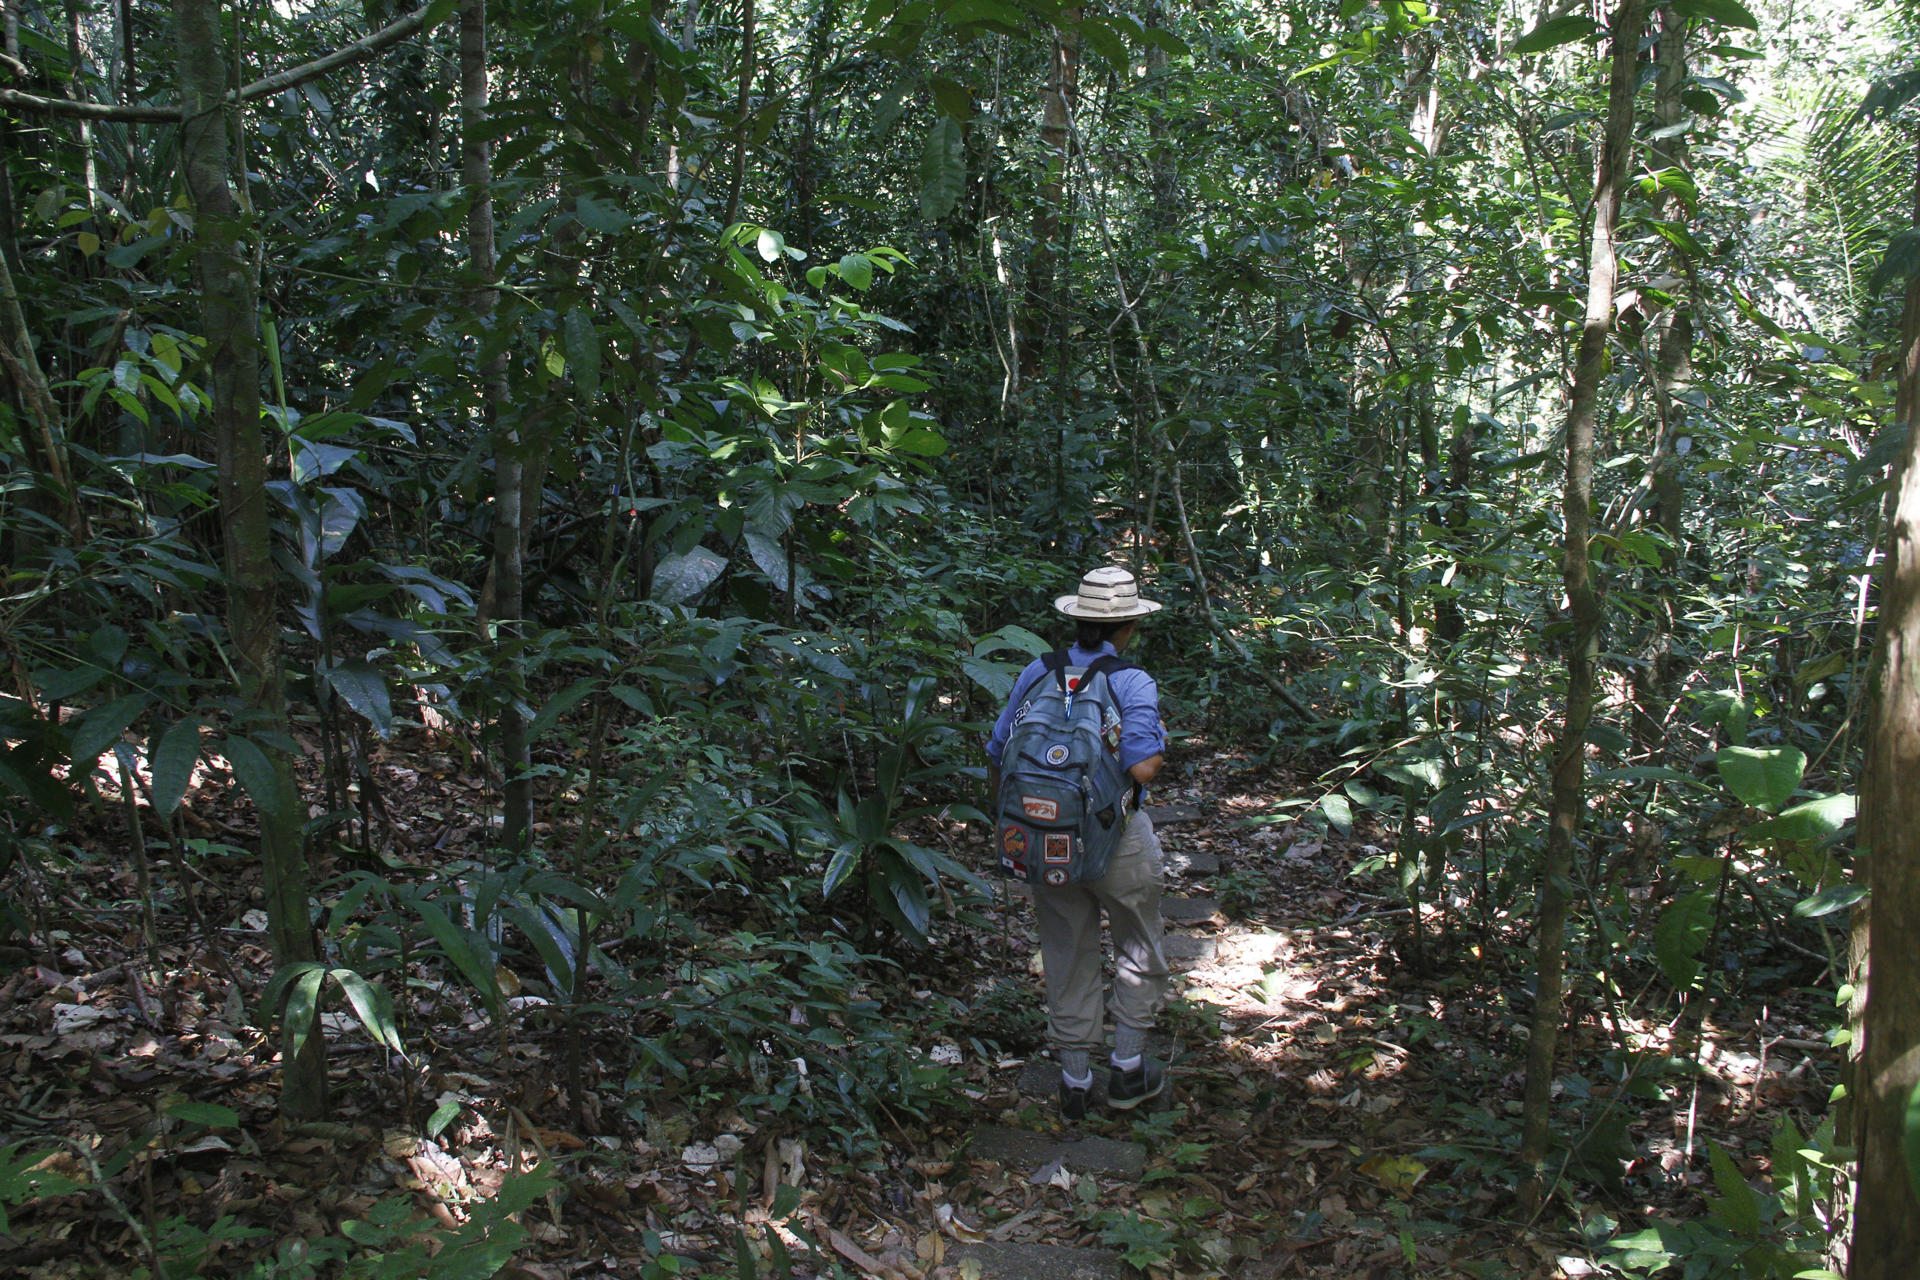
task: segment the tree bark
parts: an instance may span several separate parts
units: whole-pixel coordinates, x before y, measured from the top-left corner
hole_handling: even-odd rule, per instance
[[[1859,1159],[1854,1226],[1848,1272],[1852,1280],[1905,1280],[1920,1254],[1920,1207],[1908,1174],[1905,1119],[1910,1098],[1920,1081],[1920,949],[1913,945],[1920,922],[1920,806],[1913,798],[1913,779],[1920,774],[1920,701],[1913,692],[1920,679],[1920,272],[1907,281],[1903,311],[1896,415],[1905,435],[1888,528],[1877,651],[1873,730],[1869,739],[1861,809],[1871,914],[1862,1055],[1857,1080]],[[1913,222],[1920,227],[1920,148],[1917,144]]]
[[[1643,0],[1621,0],[1612,24],[1609,108],[1595,185],[1587,303],[1566,423],[1567,463],[1563,509],[1565,535],[1563,578],[1571,613],[1565,721],[1555,746],[1545,860],[1538,892],[1536,974],[1525,1082],[1521,1156],[1531,1172],[1527,1196],[1538,1199],[1550,1136],[1551,1083],[1563,1009],[1564,945],[1569,904],[1568,883],[1583,806],[1585,743],[1596,694],[1600,607],[1589,564],[1595,437],[1600,386],[1604,376],[1618,266],[1614,240],[1631,149],[1637,52],[1644,20]]]
[[[1021,382],[1031,385],[1038,376],[1049,347],[1058,343],[1056,284],[1064,205],[1072,160],[1073,134],[1072,121],[1077,111],[1080,10],[1075,6],[1062,13],[1050,57],[1048,79],[1043,92],[1042,161],[1045,167],[1039,184],[1032,225],[1032,243],[1025,285],[1025,321],[1019,326],[1027,337],[1019,352]]]
[[[509,405],[505,341],[498,331],[499,308],[489,146],[477,133],[490,112],[486,0],[460,0],[460,46],[463,178],[471,201],[466,237],[471,271],[477,283],[468,303],[479,322],[482,421],[491,439],[494,467],[494,513],[491,618],[495,631],[495,661],[504,666],[518,664],[524,602],[523,452]],[[527,721],[511,680],[508,695],[502,701],[499,720],[504,785],[502,842],[510,848],[523,847],[531,828],[531,784]]]
[[[217,490],[224,528],[229,622],[233,653],[252,738],[272,764],[273,796],[258,797],[269,930],[277,967],[319,958],[309,914],[310,896],[300,808],[287,751],[288,729],[280,664],[277,582],[273,563],[265,465],[267,453],[261,428],[260,357],[256,287],[241,240],[242,229],[231,187],[232,161],[223,107],[227,92],[217,0],[175,0],[177,59],[184,115],[181,137],[186,183],[193,207],[196,254],[218,470]],[[293,1120],[323,1116],[327,1106],[325,1039],[315,1026],[295,1055],[292,1030],[283,1025],[282,1114]]]

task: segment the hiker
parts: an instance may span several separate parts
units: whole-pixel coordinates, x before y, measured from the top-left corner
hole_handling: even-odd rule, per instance
[[[1162,948],[1163,855],[1150,819],[1140,808],[1144,788],[1160,769],[1166,749],[1155,681],[1142,668],[1120,661],[1141,620],[1164,606],[1140,597],[1134,576],[1122,567],[1100,567],[1083,576],[1076,593],[1055,599],[1055,610],[1078,623],[1074,644],[1063,654],[1035,660],[1020,675],[987,743],[990,790],[998,794],[1005,748],[1039,682],[1060,667],[1104,671],[1119,726],[1108,726],[1108,749],[1117,747],[1119,767],[1133,784],[1125,802],[1125,826],[1102,875],[1072,883],[1037,883],[1032,886],[1047,992],[1050,1038],[1061,1069],[1060,1106],[1069,1122],[1084,1118],[1093,1082],[1091,1055],[1104,1047],[1101,912],[1105,908],[1116,954],[1114,980],[1106,1004],[1116,1022],[1107,1099],[1112,1107],[1127,1111],[1159,1095],[1165,1086],[1166,1067],[1145,1055],[1145,1039],[1166,996],[1168,969]],[[995,827],[1005,869],[1022,875],[1029,841],[1024,833]]]

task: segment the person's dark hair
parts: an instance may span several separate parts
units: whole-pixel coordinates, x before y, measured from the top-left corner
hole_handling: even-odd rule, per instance
[[[1120,621],[1084,619],[1078,619],[1075,642],[1080,648],[1090,650],[1097,649],[1124,628],[1138,619],[1131,618]]]

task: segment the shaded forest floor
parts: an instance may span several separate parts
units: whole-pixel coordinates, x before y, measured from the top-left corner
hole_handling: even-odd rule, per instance
[[[1704,1144],[1712,1139],[1757,1186],[1781,1115],[1810,1130],[1836,1078],[1811,971],[1762,1002],[1717,1001],[1700,1020],[1706,1071],[1633,1098],[1611,1086],[1605,1060],[1616,1039],[1685,1035],[1685,1021],[1608,1005],[1578,983],[1560,1114],[1582,1134],[1544,1212],[1524,1222],[1513,1201],[1526,995],[1527,922],[1431,914],[1416,946],[1409,911],[1383,878],[1353,876],[1369,835],[1323,838],[1264,817],[1303,780],[1221,753],[1155,797],[1200,806],[1206,818],[1162,832],[1167,849],[1215,853],[1222,869],[1189,885],[1217,899],[1221,913],[1185,930],[1216,945],[1178,978],[1163,1028],[1173,1039],[1176,1080],[1170,1107],[1135,1118],[1090,1117],[1087,1132],[1144,1143],[1147,1169],[1137,1180],[969,1159],[967,1137],[983,1122],[1056,1131],[1052,1100],[1021,1093],[1020,1070],[1043,1054],[1040,991],[1025,906],[1009,897],[970,911],[868,992],[914,1032],[946,1099],[924,1116],[880,1107],[877,1143],[858,1143],[738,1110],[716,1062],[636,1096],[615,1016],[571,1028],[543,998],[519,994],[497,1024],[461,989],[422,979],[408,988],[407,1062],[376,1045],[345,1010],[327,1014],[336,1114],[330,1122],[287,1127],[276,1116],[274,1044],[246,1020],[269,971],[255,863],[235,852],[200,852],[181,867],[154,849],[167,917],[155,969],[143,954],[136,878],[112,820],[74,834],[93,854],[33,881],[43,933],[0,982],[0,1147],[19,1144],[0,1173],[0,1275],[45,1278],[123,1276],[157,1260],[181,1274],[236,1275],[280,1250],[279,1275],[326,1274],[349,1254],[341,1224],[362,1241],[358,1275],[427,1274],[422,1265],[371,1261],[437,1227],[445,1258],[485,1256],[476,1238],[509,1171],[544,1162],[558,1180],[529,1190],[507,1276],[550,1280],[578,1275],[970,1276],[957,1251],[968,1240],[1038,1240],[1112,1249],[1161,1277],[1575,1277],[1594,1274],[1608,1237],[1654,1213],[1693,1218],[1714,1180]],[[480,789],[443,758],[389,748],[374,759],[399,840],[415,861],[475,853],[487,823]],[[203,788],[196,823],[236,839],[245,819]],[[562,1088],[575,1033],[590,1084],[576,1106]],[[78,1185],[34,1198],[27,1165]],[[302,1263],[293,1240],[335,1241]]]

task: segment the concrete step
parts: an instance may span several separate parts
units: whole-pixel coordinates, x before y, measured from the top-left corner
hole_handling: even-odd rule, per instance
[[[968,1158],[993,1160],[1028,1177],[1057,1164],[1077,1173],[1102,1173],[1131,1177],[1138,1176],[1144,1167],[1146,1151],[1140,1144],[1095,1137],[1063,1137],[1001,1126],[988,1125],[975,1130],[966,1152]]]
[[[1165,870],[1171,875],[1213,875],[1220,871],[1220,862],[1216,855],[1202,851],[1163,850]]]
[[[1174,825],[1195,823],[1204,820],[1205,814],[1199,807],[1189,804],[1146,805],[1144,811],[1152,821],[1156,829]]]
[[[1211,961],[1218,952],[1218,941],[1211,938],[1200,938],[1183,934],[1168,934],[1163,939],[1163,952],[1170,964],[1177,965]]]
[[[969,1260],[978,1264],[978,1280],[1127,1280],[1133,1273],[1114,1252],[1037,1243],[985,1242],[960,1246],[948,1255],[948,1262],[936,1274],[937,1280],[965,1277],[972,1271],[964,1265]]]
[[[1161,899],[1161,914],[1163,921],[1169,924],[1199,923],[1213,920],[1220,912],[1219,904],[1213,897],[1205,895],[1189,896],[1166,896]]]

